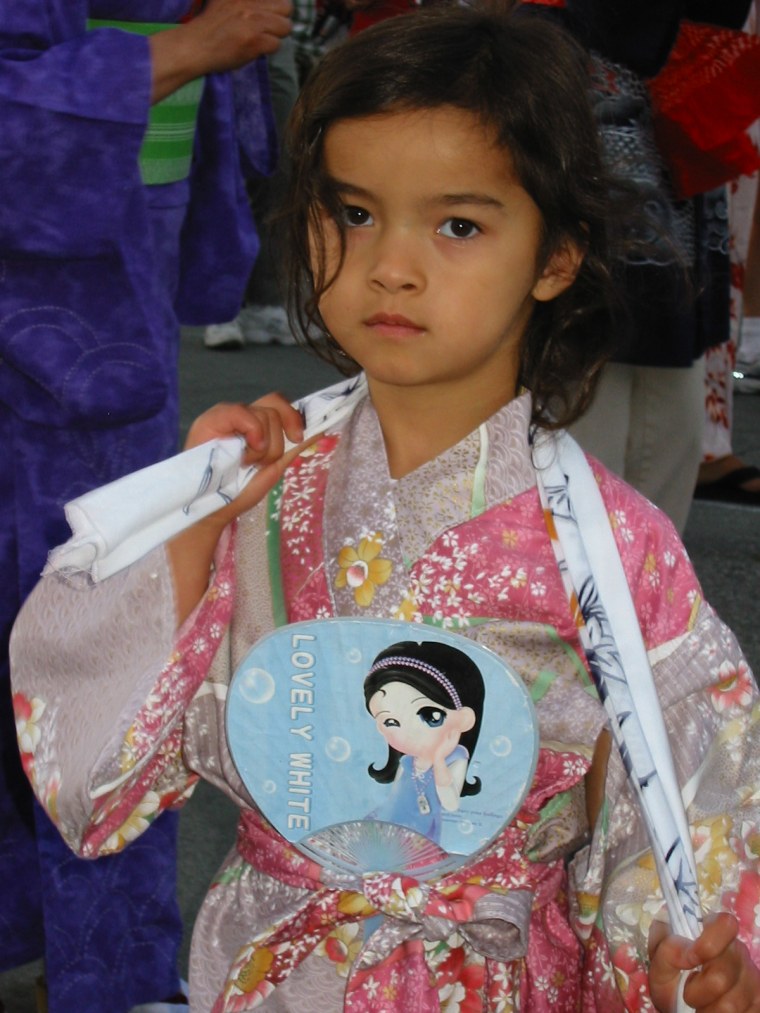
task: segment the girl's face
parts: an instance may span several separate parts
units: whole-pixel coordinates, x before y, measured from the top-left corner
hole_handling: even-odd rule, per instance
[[[553,257],[547,266],[537,262],[542,235],[542,218],[537,206],[512,173],[508,153],[496,145],[474,114],[446,106],[432,110],[397,112],[336,122],[325,134],[324,165],[342,204],[346,232],[346,257],[338,276],[319,302],[321,315],[337,343],[366,370],[374,398],[385,388],[410,388],[452,395],[449,405],[476,397],[488,416],[514,396],[519,365],[520,341],[537,300],[552,299],[570,284],[574,275],[568,250]],[[327,278],[339,260],[339,237],[335,222],[325,219]]]
[[[390,681],[370,697],[368,708],[380,733],[390,745],[401,753],[412,756],[430,764],[441,750],[448,754],[459,741],[460,735],[474,724],[474,712],[468,707],[457,709],[443,707],[426,696],[418,689],[400,681]]]

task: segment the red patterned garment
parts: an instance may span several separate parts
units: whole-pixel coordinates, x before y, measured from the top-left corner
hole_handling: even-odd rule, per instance
[[[751,175],[760,168],[760,152],[746,131],[760,116],[760,38],[745,32],[684,21],[666,65],[648,84],[653,104],[655,132],[659,148],[669,167],[679,197],[688,197],[711,190],[743,175]]]
[[[528,440],[530,398],[526,394],[505,407],[459,444],[400,480],[390,479],[377,416],[365,400],[335,436],[323,438],[299,457],[269,499],[242,517],[220,543],[210,591],[176,636],[170,574],[162,550],[102,583],[79,589],[52,575],[38,586],[13,635],[15,686],[24,761],[40,797],[71,846],[92,856],[120,849],[162,810],[183,800],[200,776],[223,790],[242,809],[238,840],[208,891],[195,928],[190,965],[191,1007],[223,1013],[257,1009],[292,1013],[472,1011],[651,1011],[647,982],[647,934],[663,905],[647,840],[619,758],[610,758],[603,807],[593,829],[587,825],[583,783],[605,715],[591,683],[541,507]],[[534,701],[541,731],[541,755],[531,792],[513,822],[491,846],[457,871],[431,883],[384,873],[348,888],[274,832],[258,812],[235,769],[226,740],[225,703],[231,676],[253,643],[284,621],[359,615],[438,625],[493,649],[519,671]],[[593,465],[636,607],[668,730],[697,853],[703,907],[735,911],[745,940],[758,958],[760,784],[760,708],[754,681],[734,639],[705,602],[684,550],[667,519],[622,482]]]

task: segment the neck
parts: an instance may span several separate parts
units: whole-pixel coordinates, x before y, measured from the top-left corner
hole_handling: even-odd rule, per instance
[[[464,398],[453,384],[449,389],[387,386],[369,381],[369,390],[382,430],[391,478],[399,479],[405,476],[455,445],[502,407],[514,398],[516,392],[510,391],[502,397],[487,399]]]

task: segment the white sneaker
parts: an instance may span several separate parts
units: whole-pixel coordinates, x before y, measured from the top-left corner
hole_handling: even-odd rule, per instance
[[[742,319],[736,363],[734,370],[734,391],[741,393],[760,393],[760,316],[753,316]]]
[[[239,317],[226,323],[210,325],[205,328],[203,340],[206,348],[218,350],[225,350],[242,349],[245,345],[245,338],[241,326]]]
[[[284,307],[276,305],[268,305],[254,304],[243,309],[237,318],[246,341],[255,344],[263,344],[276,343],[282,345],[296,345],[296,340],[289,325],[286,311]]]
[[[745,361],[737,358],[733,373],[734,382],[733,384],[735,393],[756,394],[760,393],[760,358],[753,361]]]

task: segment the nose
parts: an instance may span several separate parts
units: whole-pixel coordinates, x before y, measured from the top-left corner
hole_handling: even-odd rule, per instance
[[[415,291],[424,287],[425,275],[422,247],[420,243],[410,230],[405,228],[394,228],[380,231],[372,246],[369,268],[369,281],[371,286],[388,292]]]

